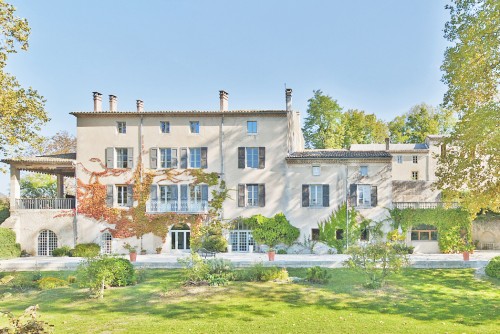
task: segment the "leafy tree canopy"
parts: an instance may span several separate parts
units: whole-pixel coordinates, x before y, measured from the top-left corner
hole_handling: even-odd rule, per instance
[[[444,105],[459,114],[459,120],[454,130],[446,141],[449,145],[446,154],[440,157],[437,174],[438,178],[437,186],[448,194],[462,200],[462,204],[473,214],[482,209],[500,211],[500,104],[498,99],[500,84],[500,2],[496,0],[453,0],[451,5],[447,6],[452,16],[445,26],[444,37],[453,44],[446,49],[441,68],[444,72],[442,80],[448,87],[444,100]]]
[[[306,145],[307,148],[323,149],[328,148],[348,148],[352,144],[375,143],[382,143],[388,134],[387,125],[382,121],[377,119],[374,114],[367,114],[363,111],[351,109],[344,113],[338,102],[328,95],[323,94],[322,90],[316,90],[313,97],[308,101],[309,103],[303,131]]]
[[[22,177],[20,181],[21,191],[21,198],[57,198],[57,182],[55,177],[51,175],[42,174],[36,173],[30,173]]]
[[[424,103],[422,103],[412,107],[407,113],[397,116],[393,120],[389,122],[389,128],[391,141],[395,143],[423,143],[427,135],[446,134],[450,132],[455,121],[451,113],[441,108],[435,108]]]
[[[35,143],[38,139],[37,133],[40,129],[49,119],[44,109],[45,100],[37,91],[31,88],[23,88],[19,83],[14,76],[4,71],[9,54],[15,53],[19,50],[27,50],[30,30],[26,19],[15,16],[15,7],[0,0],[0,120],[0,155],[13,154],[17,154],[24,143]]]

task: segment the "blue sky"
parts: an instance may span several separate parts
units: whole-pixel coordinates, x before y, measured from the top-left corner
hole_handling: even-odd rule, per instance
[[[446,45],[442,30],[450,14],[444,9],[447,0],[395,0],[367,1],[313,0],[301,1],[281,0],[225,1],[151,0],[147,1],[103,0],[10,0],[17,8],[17,14],[28,19],[32,29],[29,51],[10,56],[7,68],[23,85],[35,87],[47,100],[46,109],[52,120],[43,130],[43,135],[51,135],[63,129],[75,134],[76,121],[68,112],[93,109],[92,91],[100,91],[104,96],[103,105],[107,107],[107,94],[118,95],[118,110],[135,110],[135,99],[143,99],[146,110],[213,110],[219,107],[218,90],[229,91],[229,109],[284,109],[284,84],[294,90],[293,105],[305,115],[308,100],[317,88],[336,99],[343,108],[357,108],[376,115],[387,121],[409,110],[411,106],[423,102],[433,105],[440,104],[446,87],[440,82],[440,67]],[[0,176],[0,192],[8,193],[8,176]]]

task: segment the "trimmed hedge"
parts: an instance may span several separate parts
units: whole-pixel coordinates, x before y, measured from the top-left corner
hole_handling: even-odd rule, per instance
[[[497,257],[492,258],[488,264],[485,269],[485,272],[488,276],[500,279],[500,256],[495,256]]]
[[[100,247],[98,244],[92,243],[83,243],[85,244],[80,244],[76,245],[74,250],[72,252],[71,256],[76,257],[95,257],[99,255],[100,251]]]
[[[72,249],[68,246],[63,246],[59,248],[55,248],[52,253],[53,256],[56,257],[70,256],[71,254]]]
[[[0,258],[13,258],[21,256],[21,249],[20,245],[16,241],[16,237],[15,232],[9,229],[0,227]]]

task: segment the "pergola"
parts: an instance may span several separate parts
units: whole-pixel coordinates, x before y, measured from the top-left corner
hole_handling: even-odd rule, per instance
[[[76,153],[68,153],[66,154],[60,154],[31,157],[26,157],[3,159],[2,162],[10,165],[10,197],[11,209],[40,209],[44,206],[50,206],[50,208],[70,208],[71,204],[64,203],[63,199],[64,193],[64,177],[75,177]],[[57,177],[57,199],[53,200],[42,205],[37,199],[21,200],[20,181],[20,171],[24,171],[54,175]]]

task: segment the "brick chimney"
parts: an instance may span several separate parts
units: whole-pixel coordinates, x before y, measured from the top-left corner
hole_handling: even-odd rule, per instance
[[[113,112],[117,111],[117,97],[114,95],[109,95],[109,99],[110,111]]]
[[[101,112],[102,110],[102,94],[98,92],[93,92],[94,110],[94,112]]]
[[[389,138],[385,138],[385,150],[389,150],[390,144],[390,140]]]
[[[220,111],[228,111],[228,94],[226,91],[222,90],[219,91],[220,103]]]
[[[136,100],[137,112],[143,112],[144,110],[144,104],[142,100]]]
[[[292,89],[290,88],[286,88],[285,93],[286,91],[286,111],[292,111]]]

